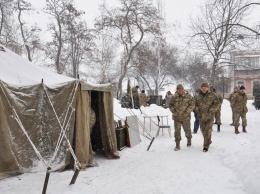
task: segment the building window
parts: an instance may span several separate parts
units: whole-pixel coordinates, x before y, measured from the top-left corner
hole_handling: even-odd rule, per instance
[[[245,82],[243,81],[237,81],[237,87],[240,88],[241,86],[245,86]]]

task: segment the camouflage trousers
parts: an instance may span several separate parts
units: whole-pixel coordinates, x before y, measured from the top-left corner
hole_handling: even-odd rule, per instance
[[[234,125],[234,108],[231,107],[232,113],[232,122]]]
[[[189,120],[177,121],[179,120],[174,120],[174,125],[175,131],[174,133],[175,141],[180,141],[182,139],[181,136],[181,127],[183,127],[185,134],[186,138],[188,139],[192,138],[191,129],[190,118]]]
[[[221,125],[221,111],[217,111],[215,114],[215,122],[217,125]]]
[[[205,122],[200,122],[200,126],[201,130],[204,140],[203,147],[205,148],[209,148],[209,147],[211,143],[211,138],[212,130],[213,122],[214,118],[212,117],[213,118]]]
[[[237,127],[239,126],[239,121],[241,116],[242,123],[243,128],[244,127],[248,126],[247,125],[246,113],[240,113],[234,112],[234,126]]]

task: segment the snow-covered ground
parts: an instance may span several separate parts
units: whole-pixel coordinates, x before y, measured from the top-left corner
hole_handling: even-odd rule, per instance
[[[74,185],[69,185],[71,179],[73,175],[73,170],[51,173],[47,190],[48,194],[123,194],[172,194],[174,193],[181,194],[259,194],[260,192],[260,145],[260,132],[259,128],[260,124],[260,111],[255,109],[252,105],[252,101],[248,100],[248,105],[249,111],[247,115],[248,121],[247,133],[241,133],[237,135],[234,132],[234,127],[230,126],[231,120],[231,111],[228,101],[224,100],[222,107],[222,121],[221,132],[217,132],[216,125],[213,126],[212,143],[208,153],[202,151],[203,138],[201,133],[193,135],[191,148],[186,146],[186,138],[182,132],[181,150],[177,152],[173,150],[175,145],[174,138],[170,138],[168,133],[160,134],[154,141],[149,151],[146,150],[151,141],[141,135],[141,143],[132,148],[126,148],[120,151],[121,158],[117,160],[108,160],[101,156],[95,156],[99,167],[92,167],[80,172],[77,180]],[[45,172],[34,172],[4,179],[0,181],[0,194],[16,194],[41,193],[43,186],[45,176]],[[141,109],[148,115],[165,114],[169,114],[172,127],[172,135],[174,131],[170,111],[154,105]],[[126,109],[122,109],[115,99],[115,106],[114,111],[116,115],[122,118],[130,114]],[[143,121],[139,110],[133,110],[134,113]],[[156,129],[155,125],[152,125],[152,131],[151,135],[155,137]],[[145,123],[148,130],[150,126],[148,122]],[[194,119],[192,114],[192,128]]]

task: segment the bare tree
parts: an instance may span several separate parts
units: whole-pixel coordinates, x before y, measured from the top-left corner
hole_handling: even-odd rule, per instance
[[[0,0],[0,43],[4,45],[12,50],[17,53],[20,54],[22,53],[22,50],[18,40],[18,33],[19,29],[17,29],[17,24],[15,23],[14,16],[15,4],[14,0]]]
[[[64,33],[65,35],[65,39],[67,42],[66,49],[63,49],[63,52],[67,53],[69,57],[69,61],[71,65],[71,69],[73,70],[67,73],[76,79],[79,74],[79,68],[82,63],[86,61],[87,56],[90,52],[91,51],[93,46],[94,46],[93,40],[93,36],[90,31],[87,27],[86,23],[82,21],[82,17],[84,14],[84,12],[78,10],[72,5],[74,4],[70,4],[66,7],[68,8],[68,13],[64,19],[65,21],[65,29]]]
[[[194,91],[199,88],[201,83],[209,80],[210,74],[210,68],[207,63],[204,59],[202,55],[197,53],[185,53],[185,57],[184,58],[176,69],[175,74],[176,79],[184,82],[189,84],[192,90]]]
[[[118,84],[119,94],[119,98],[123,97],[122,96],[122,82],[128,70],[131,57],[133,52],[141,42],[146,34],[151,33],[158,34],[160,31],[158,24],[160,19],[158,15],[157,9],[153,6],[151,0],[119,0],[121,6],[109,9],[104,3],[101,7],[101,17],[96,20],[96,24],[97,29],[109,29],[114,30],[117,36],[116,38],[120,41],[124,48],[124,61],[122,65],[122,71],[119,80]]]
[[[92,55],[90,59],[92,61],[91,66],[95,75],[95,80],[99,83],[115,82],[119,72],[117,64],[116,66],[115,64],[115,60],[117,49],[118,43],[113,39],[109,33],[110,32],[106,32],[104,33],[97,33],[96,36],[96,42],[95,40],[96,45],[94,49],[92,51]]]
[[[38,32],[42,31],[41,30],[38,26],[32,26],[31,29],[27,30],[29,29],[25,26],[25,22],[22,21],[22,13],[25,12],[29,12],[33,10],[31,3],[27,2],[24,0],[17,0],[18,19],[21,34],[23,43],[24,46],[26,51],[28,60],[31,61],[33,60],[32,56],[34,51],[41,48],[41,43]]]
[[[217,80],[219,69],[223,67],[223,63],[222,58],[229,50],[232,44],[236,42],[240,39],[238,35],[239,29],[237,25],[230,25],[233,24],[243,24],[243,19],[246,15],[248,11],[248,7],[244,7],[248,3],[244,0],[212,0],[206,2],[205,6],[201,8],[202,16],[192,21],[191,26],[192,34],[193,32],[192,40],[196,42],[198,47],[200,47],[204,52],[208,54],[212,57],[211,74],[209,82],[214,85],[216,80]],[[241,9],[242,6],[244,9]]]
[[[133,63],[136,67],[136,72],[137,77],[136,78],[137,80],[145,82],[145,84],[151,91],[154,90],[156,95],[158,95],[160,89],[169,84],[173,84],[172,78],[176,78],[175,73],[177,65],[178,57],[178,49],[169,44],[164,43],[166,42],[161,42],[159,57],[157,55],[158,50],[155,46],[158,42],[144,42],[139,46],[134,53],[133,59]],[[158,68],[158,60],[160,60],[160,68]],[[139,76],[142,80],[138,79]]]
[[[62,56],[62,49],[64,45],[65,41],[65,26],[66,18],[69,13],[68,7],[72,2],[72,0],[46,0],[47,4],[46,11],[47,15],[48,13],[51,17],[51,22],[49,25],[49,30],[53,32],[52,33],[53,40],[47,44],[48,49],[47,50],[47,54],[50,58],[50,59],[54,61],[55,67],[58,73],[62,74],[64,72],[66,65],[68,61],[68,55]]]

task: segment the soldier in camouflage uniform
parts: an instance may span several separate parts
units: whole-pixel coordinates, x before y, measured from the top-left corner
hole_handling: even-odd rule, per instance
[[[169,109],[171,110],[172,114],[172,118],[174,121],[175,134],[174,132],[176,147],[173,149],[176,151],[180,150],[181,132],[181,125],[185,131],[185,135],[187,139],[187,146],[190,147],[191,145],[191,139],[192,137],[190,123],[191,116],[191,112],[194,108],[194,100],[192,96],[186,91],[185,91],[183,86],[181,84],[177,85],[177,90],[173,96],[172,97],[169,103]]]
[[[145,90],[142,90],[140,95],[139,98],[140,108],[142,106],[146,107],[147,106],[148,98],[145,93]]]
[[[213,91],[217,96],[219,104],[219,108],[215,114],[214,116],[215,118],[215,123],[213,124],[217,124],[218,128],[217,131],[220,132],[220,125],[222,124],[221,121],[221,106],[223,102],[223,100],[222,96],[218,93],[217,93],[215,88],[213,87],[212,89],[212,93]]]
[[[136,86],[131,89],[130,97],[133,96],[133,98],[138,99],[139,99],[139,95],[138,90],[139,86]]]
[[[233,108],[234,110],[233,104],[234,104],[233,100],[234,102],[234,97],[235,95],[238,91],[238,87],[236,86],[235,85],[234,90],[229,96],[230,105],[232,112],[232,123],[229,125],[234,126],[234,111]]]
[[[241,86],[239,90],[234,96],[232,103],[232,106],[234,110],[234,119],[235,133],[237,134],[239,133],[238,129],[240,116],[242,120],[243,133],[247,133],[246,128],[247,124],[246,113],[248,112],[247,103],[248,98],[246,94],[245,93],[245,87],[243,86]]]
[[[197,114],[199,119],[200,125],[204,140],[203,147],[203,152],[207,152],[212,141],[211,140],[212,129],[215,112],[217,112],[219,108],[219,103],[216,94],[210,91],[208,83],[202,83],[201,86],[201,92],[196,96],[195,97],[195,108],[194,110]]]
[[[135,108],[138,109],[139,107],[139,95],[138,90],[139,86],[136,86],[132,88],[129,95],[130,97],[131,99],[132,97],[133,102],[132,102],[134,107],[131,108]]]

